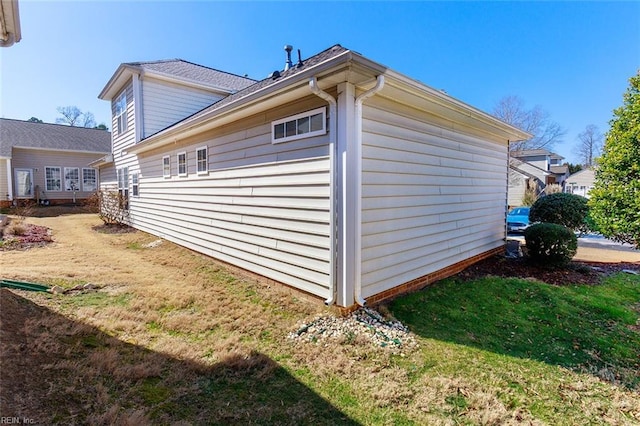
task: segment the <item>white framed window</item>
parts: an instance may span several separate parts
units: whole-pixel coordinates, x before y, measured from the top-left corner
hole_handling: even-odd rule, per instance
[[[60,167],[45,167],[45,180],[46,182],[45,186],[47,191],[62,191],[62,176]]]
[[[131,176],[132,196],[134,197],[138,197],[139,195],[139,174],[137,173],[132,173]]]
[[[163,156],[162,161],[162,163],[163,177],[168,178],[171,176],[171,171],[170,156]]]
[[[79,169],[72,167],[64,167],[64,173],[65,191],[79,191],[80,189]]]
[[[129,186],[128,188],[129,182],[128,167],[126,167],[117,169],[118,189],[118,201],[120,209],[128,210],[129,206]]]
[[[204,174],[208,172],[208,147],[201,147],[196,150],[197,168],[197,174]]]
[[[326,108],[319,108],[292,116],[277,120],[272,122],[272,143],[281,143],[319,135],[326,134]]]
[[[115,113],[117,134],[119,135],[127,131],[127,110],[126,87],[121,94],[117,97],[115,104]]]
[[[182,152],[177,154],[178,176],[187,176],[187,156],[186,152]]]
[[[82,168],[82,187],[83,191],[88,192],[92,192],[97,190],[97,170],[93,168]]]

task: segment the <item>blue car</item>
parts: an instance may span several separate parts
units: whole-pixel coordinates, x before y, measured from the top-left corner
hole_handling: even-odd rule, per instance
[[[529,218],[530,208],[523,206],[521,207],[517,207],[513,209],[508,213],[507,218],[507,232],[523,232],[530,225]]]

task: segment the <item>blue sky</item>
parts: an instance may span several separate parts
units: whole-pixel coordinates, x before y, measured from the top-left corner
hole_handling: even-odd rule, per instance
[[[640,2],[257,2],[146,2],[68,2],[19,0],[23,41],[0,51],[0,116],[25,120],[32,116],[55,123],[58,106],[74,105],[95,115],[97,122],[109,123],[109,104],[96,97],[121,62],[178,58],[257,79],[284,66],[284,44],[292,44],[305,58],[337,43],[483,110],[490,112],[499,99],[510,94],[523,98],[529,108],[540,104],[568,133],[554,150],[574,163],[577,136],[590,123],[606,131],[614,109],[620,105],[630,77],[640,68]]]

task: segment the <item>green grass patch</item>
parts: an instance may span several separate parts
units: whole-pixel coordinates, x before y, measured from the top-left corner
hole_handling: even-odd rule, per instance
[[[474,347],[500,354],[531,359],[580,371],[595,371],[606,369],[620,383],[631,389],[640,387],[640,333],[633,328],[638,320],[638,313],[633,306],[640,298],[640,278],[619,274],[608,278],[600,286],[577,286],[557,287],[534,281],[489,277],[467,282],[448,279],[424,290],[398,299],[391,304],[392,313],[420,336]]]

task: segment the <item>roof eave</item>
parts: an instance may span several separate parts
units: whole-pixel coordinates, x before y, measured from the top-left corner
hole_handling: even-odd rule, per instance
[[[141,69],[125,64],[121,64],[114,73],[98,96],[99,99],[111,101],[120,91],[124,85],[134,74],[139,74]]]
[[[182,139],[207,130],[211,127],[215,127],[215,124],[204,127],[208,123],[212,123],[215,119],[238,112],[242,113],[247,105],[254,104],[264,98],[271,97],[283,92],[293,90],[308,84],[310,77],[326,73],[351,61],[354,57],[353,52],[348,50],[340,54],[305,70],[277,81],[255,92],[250,93],[230,103],[201,116],[194,120],[185,120],[156,134],[149,137],[135,146],[127,150],[128,153],[141,153],[164,146],[166,144],[174,142],[178,136]]]

